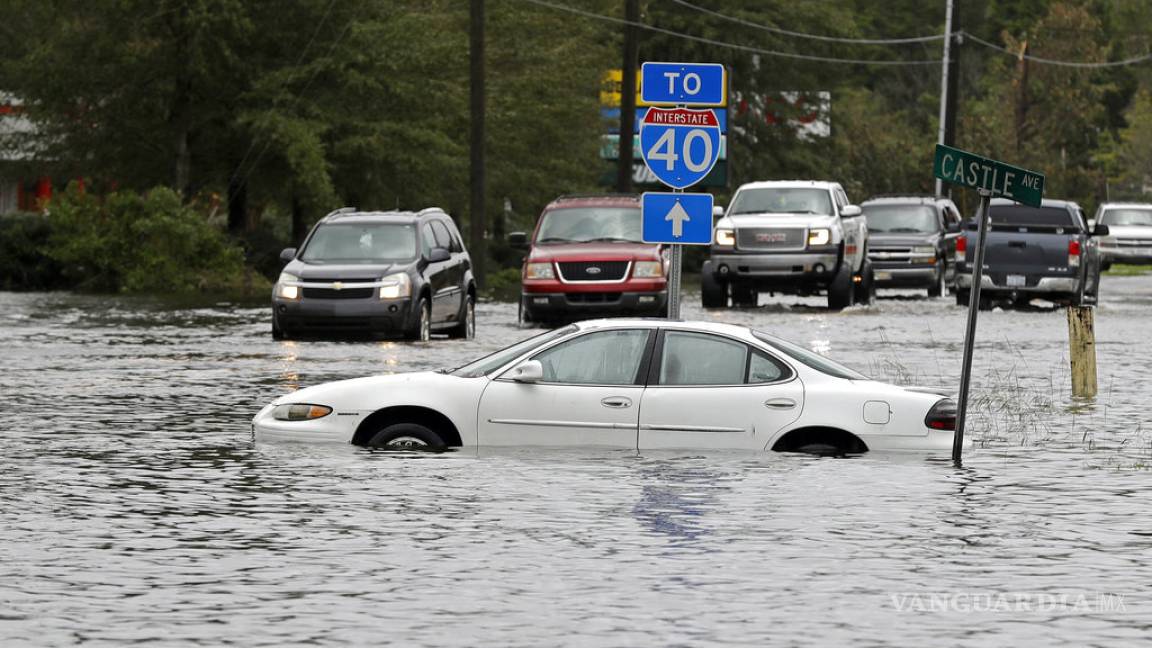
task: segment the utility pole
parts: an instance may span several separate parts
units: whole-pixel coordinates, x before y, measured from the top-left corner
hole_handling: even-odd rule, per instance
[[[635,24],[639,22],[639,0],[625,0],[625,19],[623,51],[620,110],[619,146],[618,150],[617,189],[620,193],[628,193],[632,192],[633,154],[633,144],[635,127],[636,99],[636,70],[638,63],[638,29]]]
[[[938,135],[938,144],[946,145],[946,124],[948,120],[947,111],[949,94],[950,60],[952,37],[952,28],[954,0],[946,0],[946,18],[942,68],[941,94],[940,101]],[[943,181],[937,177],[935,187],[935,194],[938,198],[943,195]]]
[[[487,253],[486,238],[487,219],[485,213],[486,176],[485,165],[485,86],[484,0],[471,0],[470,21],[470,228],[470,254],[473,266],[473,273],[479,286],[484,288]]]

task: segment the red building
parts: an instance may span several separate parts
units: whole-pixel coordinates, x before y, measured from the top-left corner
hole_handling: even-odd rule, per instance
[[[12,95],[0,92],[0,214],[22,211],[41,211],[52,195],[52,182],[49,176],[28,171],[28,164],[33,156],[18,144],[18,140],[34,135],[37,129],[24,114],[23,103]]]

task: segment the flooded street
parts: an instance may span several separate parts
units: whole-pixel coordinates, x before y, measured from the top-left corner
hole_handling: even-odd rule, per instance
[[[518,450],[399,456],[342,446],[253,445],[248,422],[264,403],[297,387],[357,376],[455,366],[534,333],[515,326],[515,304],[481,303],[476,341],[390,342],[275,342],[269,337],[268,306],[221,303],[188,307],[122,297],[0,293],[0,390],[5,408],[0,479],[0,640],[4,646],[234,645],[572,646],[755,645],[1132,645],[1152,636],[1152,416],[1148,412],[1152,277],[1105,277],[1096,318],[1100,397],[1091,403],[1070,398],[1065,311],[1049,307],[980,313],[965,464],[956,469],[947,456],[871,454],[849,459],[763,454]],[[953,301],[885,291],[876,305],[829,313],[819,298],[763,297],[757,310],[702,311],[697,294],[685,299],[684,317],[753,325],[840,360],[874,377],[902,384],[958,385],[966,310]]]

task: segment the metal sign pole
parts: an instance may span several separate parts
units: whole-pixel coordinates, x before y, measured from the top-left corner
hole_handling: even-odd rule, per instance
[[[681,285],[683,245],[679,244],[671,244],[670,268],[667,288],[668,292],[668,303],[667,316],[671,319],[680,319]]]
[[[989,213],[990,190],[979,189],[980,199],[977,221],[978,240],[974,256],[965,342],[963,362],[952,456],[953,461],[958,465],[961,463],[970,381],[974,342],[980,299],[986,236],[990,224]]]

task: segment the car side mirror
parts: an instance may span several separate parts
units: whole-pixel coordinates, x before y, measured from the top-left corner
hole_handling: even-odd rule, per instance
[[[528,360],[516,366],[509,372],[508,377],[517,382],[526,383],[534,383],[543,379],[544,375],[543,365],[539,361],[533,360]]]
[[[507,235],[507,241],[512,248],[524,249],[528,247],[528,241],[526,232],[512,232]]]
[[[279,257],[280,261],[286,263],[292,261],[295,257],[297,252],[297,248],[286,248],[281,251]]]
[[[848,205],[841,209],[840,214],[841,218],[850,218],[859,216],[863,213],[860,207],[856,205]]]
[[[724,216],[724,207],[720,205],[714,205],[712,213],[715,218],[719,218]]]
[[[436,247],[431,250],[427,258],[428,261],[433,263],[447,261],[451,259],[451,254],[449,250],[440,247]]]
[[[945,231],[948,233],[959,233],[961,230],[961,224],[953,222],[946,225]]]
[[[1101,224],[1097,224],[1094,229],[1094,236],[1108,236],[1110,233],[1110,229],[1108,225]]]

